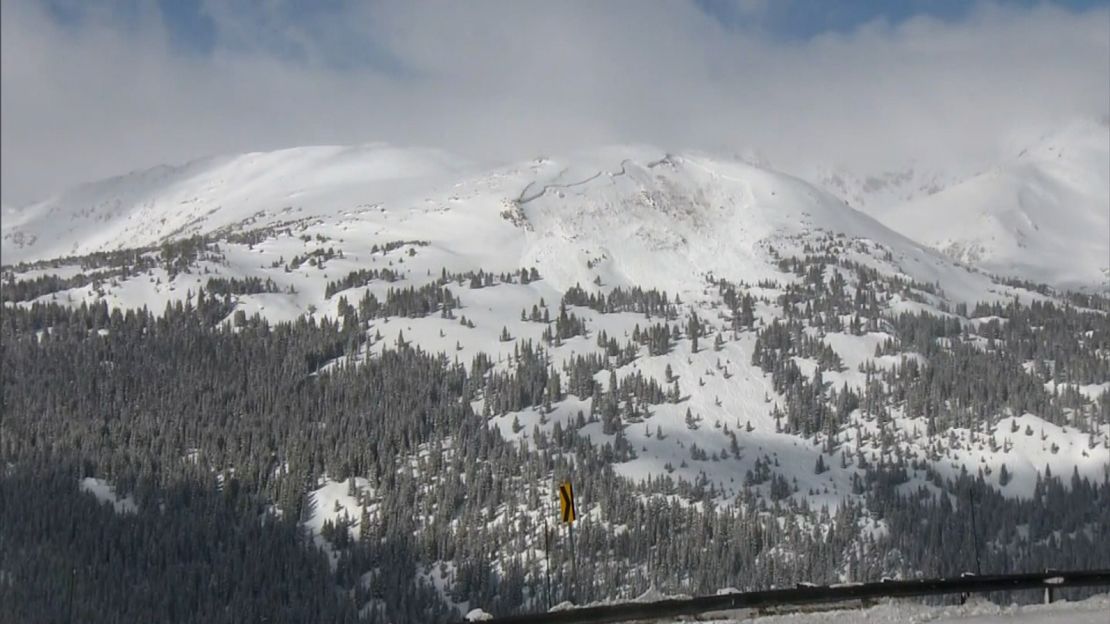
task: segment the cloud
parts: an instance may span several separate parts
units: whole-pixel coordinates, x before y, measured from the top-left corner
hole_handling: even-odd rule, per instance
[[[209,50],[184,52],[162,16],[150,8],[125,20],[93,13],[63,24],[34,3],[2,2],[0,155],[5,203],[25,202],[71,184],[166,162],[173,163],[207,155],[311,144],[379,141],[444,147],[480,160],[501,161],[613,142],[652,143],[671,150],[700,149],[730,153],[756,148],[780,169],[801,170],[822,162],[874,169],[915,159],[929,163],[990,160],[1020,137],[1076,116],[1105,116],[1110,109],[1110,10],[1101,8],[1078,13],[1050,7],[1006,8],[985,3],[954,23],[919,16],[893,25],[880,19],[845,33],[829,33],[802,41],[777,40],[756,29],[723,24],[693,5],[673,2],[491,3],[332,3],[308,16],[279,1],[244,10],[240,2],[204,4],[204,17],[214,31]]]

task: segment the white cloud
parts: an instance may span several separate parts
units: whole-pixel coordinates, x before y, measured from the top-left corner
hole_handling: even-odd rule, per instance
[[[873,167],[914,158],[931,161],[990,159],[1016,135],[1077,115],[1102,116],[1110,109],[1110,10],[1075,14],[1052,8],[1014,9],[983,5],[957,24],[917,17],[894,27],[878,21],[845,35],[824,35],[807,42],[776,41],[745,30],[729,30],[691,5],[675,3],[431,3],[361,4],[302,20],[284,19],[281,6],[258,28],[259,15],[228,12],[226,3],[211,3],[220,43],[211,57],[175,52],[157,15],[142,15],[126,28],[108,19],[86,19],[79,28],[60,26],[35,6],[15,0],[3,3],[0,156],[4,202],[22,202],[70,184],[164,162],[178,162],[205,155],[307,144],[375,141],[442,146],[477,158],[503,160],[610,142],[653,143],[671,149],[695,148],[731,152],[755,147],[788,171],[818,162]],[[345,55],[382,59],[379,64],[341,63]]]

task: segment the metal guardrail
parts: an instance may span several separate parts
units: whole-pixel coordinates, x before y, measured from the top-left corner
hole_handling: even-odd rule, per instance
[[[774,607],[801,606],[866,599],[1041,589],[1046,592],[1046,600],[1050,600],[1053,589],[1069,587],[1110,586],[1110,569],[1080,571],[1050,571],[1039,573],[1000,575],[969,575],[953,578],[902,580],[826,586],[801,586],[794,588],[717,595],[639,603],[626,603],[578,608],[561,611],[500,617],[489,620],[489,624],[611,624],[623,622],[695,615],[711,612]]]

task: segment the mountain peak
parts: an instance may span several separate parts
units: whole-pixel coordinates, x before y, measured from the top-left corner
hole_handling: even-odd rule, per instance
[[[918,165],[858,177],[840,168],[816,170],[821,188],[746,158],[730,158],[698,152],[670,152],[650,145],[615,145],[538,158],[506,166],[486,167],[434,148],[400,148],[384,144],[308,146],[199,159],[177,166],[161,166],[75,187],[16,212],[4,209],[2,262],[9,263],[156,244],[181,237],[315,219],[334,223],[368,219],[367,206],[390,212],[390,229],[403,221],[416,239],[429,220],[414,215],[439,212],[470,220],[455,231],[497,238],[487,224],[509,221],[531,228],[525,241],[505,242],[520,255],[514,262],[556,253],[611,258],[601,266],[638,284],[689,271],[747,278],[759,275],[747,269],[766,264],[756,257],[769,238],[823,230],[878,241],[908,257],[926,252],[905,237],[943,251],[956,260],[997,273],[1068,286],[1096,286],[1104,282],[1108,150],[1102,137],[1107,125],[1085,119],[1045,136],[1019,155],[987,171],[964,178]],[[961,292],[971,298],[983,290],[977,286]],[[567,272],[566,281],[585,277],[576,270]],[[636,262],[617,260],[630,254],[635,247]],[[936,266],[926,272],[935,280]]]
[[[876,214],[884,223],[948,254],[955,259],[1000,275],[1032,280],[1066,288],[1110,289],[1106,271],[1110,265],[1110,127],[1095,120],[1080,120],[1045,135],[1011,159],[930,196],[915,198],[889,211]]]

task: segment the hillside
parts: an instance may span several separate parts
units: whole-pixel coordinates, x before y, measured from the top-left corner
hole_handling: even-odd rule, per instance
[[[351,147],[319,146],[202,159],[179,166],[161,166],[71,188],[41,202],[4,213],[2,258],[5,264],[149,245],[247,223],[268,224],[320,214],[331,215],[356,209],[362,202],[379,202],[419,194],[457,176],[467,165],[455,157],[433,150],[401,150],[378,144]]]
[[[3,222],[6,437],[16,481],[50,480],[51,500],[20,501],[30,515],[81,497],[80,482],[130,501],[127,527],[104,514],[89,531],[153,530],[166,503],[188,510],[158,546],[175,553],[175,539],[214,512],[249,527],[261,516],[283,541],[306,531],[325,556],[311,582],[333,575],[366,613],[431,622],[474,604],[504,612],[536,607],[546,566],[580,601],[639,594],[651,585],[692,593],[743,582],[748,588],[805,580],[844,581],[881,575],[954,574],[979,565],[1081,565],[1103,556],[1110,447],[1110,303],[1105,298],[1002,283],[907,238],[806,181],[740,161],[622,145],[489,169],[435,151],[373,147],[318,147],[213,159],[137,173],[73,189]],[[571,477],[580,496],[582,554],[574,576],[565,549],[547,563],[538,526],[553,511],[550,484]],[[241,573],[265,587],[282,566]],[[236,529],[241,549],[256,549],[253,530]],[[270,555],[295,561],[304,554],[291,546]],[[967,529],[969,503],[987,520]]]
[[[945,170],[917,163],[911,163],[904,166],[876,171],[862,171],[842,166],[831,167],[827,166],[813,168],[802,176],[844,201],[851,206],[881,220],[884,212],[912,201],[936,194],[978,173],[974,168],[957,168]]]
[[[823,231],[872,240],[895,251],[897,269],[920,281],[946,283],[952,300],[970,302],[990,298],[990,280],[967,274],[803,181],[736,161],[718,160],[697,154],[672,156],[653,148],[612,148],[485,171],[442,153],[371,145],[351,148],[311,147],[198,161],[179,167],[161,167],[79,187],[10,214],[3,222],[3,262],[9,264],[156,245],[193,236],[251,231],[283,224],[306,224],[352,247],[397,239],[429,239],[464,265],[501,271],[541,261],[550,265],[548,274],[561,274],[561,289],[610,271],[618,283],[645,283],[673,289],[693,275],[713,273],[732,279],[754,279],[767,274],[759,246],[773,240]],[[564,267],[584,263],[591,256],[603,261],[596,272]],[[506,227],[505,216],[522,219],[515,230]]]
[[[870,211],[875,216],[894,229],[961,262],[998,275],[1073,289],[1110,290],[1110,124],[1080,121],[1044,137],[1009,160],[945,188]]]

